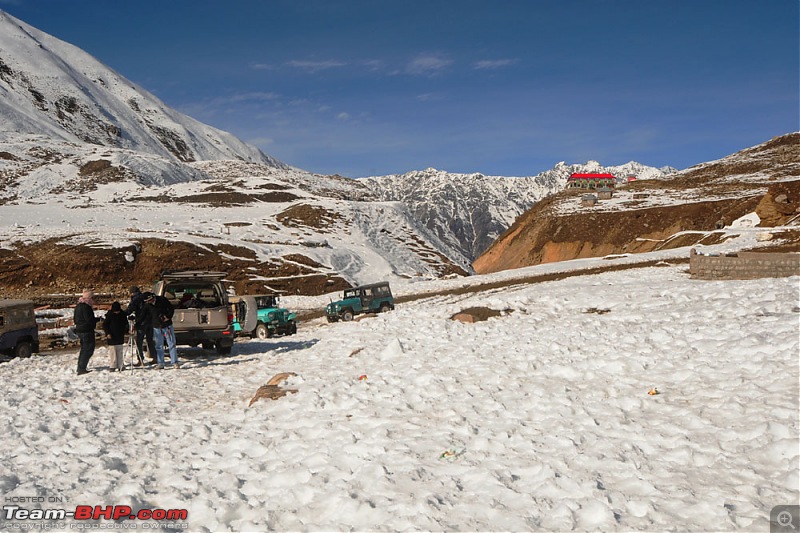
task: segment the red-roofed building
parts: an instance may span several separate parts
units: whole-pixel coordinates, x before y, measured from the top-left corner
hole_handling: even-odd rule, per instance
[[[568,178],[566,188],[595,189],[606,187],[613,189],[616,184],[616,179],[611,173],[574,173]]]

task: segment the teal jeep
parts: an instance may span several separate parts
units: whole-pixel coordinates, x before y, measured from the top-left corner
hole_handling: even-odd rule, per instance
[[[280,307],[280,295],[247,295],[243,296],[235,296],[230,298],[234,311],[234,329],[237,335],[247,335],[255,338],[264,339],[279,335],[291,335],[297,333],[297,322],[296,313],[291,312],[287,309]]]
[[[386,312],[395,308],[394,301],[388,282],[382,282],[344,290],[343,299],[338,301],[329,303],[326,307],[326,314],[328,322],[334,322],[339,320],[348,321],[353,320],[355,315],[365,313]]]

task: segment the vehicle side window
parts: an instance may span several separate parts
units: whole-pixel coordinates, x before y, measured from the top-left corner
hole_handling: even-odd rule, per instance
[[[373,289],[373,293],[375,297],[383,297],[387,295],[388,291],[386,286],[378,286]]]

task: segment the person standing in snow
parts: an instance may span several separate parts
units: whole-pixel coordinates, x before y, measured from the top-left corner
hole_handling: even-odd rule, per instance
[[[152,293],[146,293],[145,298],[145,313],[152,326],[157,358],[158,369],[164,369],[164,344],[166,340],[172,365],[175,369],[180,368],[177,355],[177,348],[172,318],[174,310],[169,300],[162,296],[157,296]]]
[[[146,340],[147,349],[152,365],[156,360],[156,355],[154,345],[152,325],[143,326],[139,319],[144,307],[144,298],[138,286],[130,286],[130,293],[131,297],[125,313],[129,318],[132,314],[135,318],[134,326],[136,333],[135,340],[136,344],[138,360],[135,366],[141,366],[144,362],[144,348]]]
[[[110,371],[121,371],[124,367],[123,355],[125,335],[129,327],[127,318],[125,314],[122,310],[119,302],[115,301],[112,305],[111,310],[106,314],[102,324],[108,344],[110,352]]]
[[[95,348],[95,327],[100,319],[95,317],[93,308],[94,304],[93,298],[95,294],[90,290],[84,290],[74,310],[73,320],[76,333],[80,340],[80,349],[77,368],[77,374],[82,375],[88,373],[88,363],[94,352]]]

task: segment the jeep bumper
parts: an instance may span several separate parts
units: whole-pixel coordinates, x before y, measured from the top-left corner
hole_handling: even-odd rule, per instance
[[[232,325],[223,330],[208,330],[198,329],[179,331],[175,331],[176,344],[183,345],[196,346],[210,341],[223,347],[231,347],[234,343],[234,329]]]

